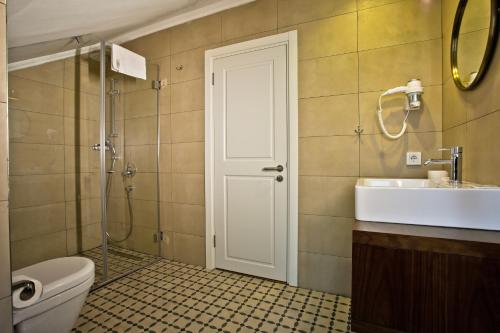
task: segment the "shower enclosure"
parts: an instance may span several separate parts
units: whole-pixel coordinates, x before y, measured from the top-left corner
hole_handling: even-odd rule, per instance
[[[105,44],[101,42],[101,50],[16,71],[9,73],[10,180],[11,184],[10,209],[13,270],[59,256],[80,255],[91,258],[96,263],[96,287],[159,260],[160,250],[158,166],[159,146],[159,131],[158,92],[154,83],[158,80],[159,65],[147,64],[147,80],[137,79],[111,71]]]

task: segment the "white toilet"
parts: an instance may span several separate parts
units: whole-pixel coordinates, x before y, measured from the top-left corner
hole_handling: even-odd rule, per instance
[[[17,275],[24,275],[39,280],[43,287],[42,295],[33,305],[18,309],[14,308],[13,315],[14,328],[16,333],[61,333],[70,332],[76,321],[90,289],[94,281],[94,263],[89,259],[81,257],[63,257],[38,263],[33,265],[13,272],[13,277]]]

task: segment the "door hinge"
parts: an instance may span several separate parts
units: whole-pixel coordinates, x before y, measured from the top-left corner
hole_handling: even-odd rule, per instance
[[[162,231],[158,232],[160,233],[154,233],[153,238],[154,238],[154,242],[157,242],[165,240],[164,232]]]
[[[216,237],[217,236],[213,235],[213,246],[215,249],[216,245]]]
[[[215,80],[214,73],[212,73],[212,85],[214,85]]]
[[[152,83],[153,89],[158,90],[159,90],[166,86],[167,85],[167,81],[165,80],[153,80]]]

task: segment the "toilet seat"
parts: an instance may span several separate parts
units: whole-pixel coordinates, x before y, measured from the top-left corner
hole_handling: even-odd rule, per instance
[[[43,290],[42,295],[36,303],[28,307],[20,309],[14,309],[13,314],[13,319],[14,325],[22,321],[40,314],[68,301],[78,295],[89,290],[94,281],[94,263],[90,259],[81,257],[62,257],[41,262],[13,272],[12,276],[23,275],[39,280],[43,286]]]

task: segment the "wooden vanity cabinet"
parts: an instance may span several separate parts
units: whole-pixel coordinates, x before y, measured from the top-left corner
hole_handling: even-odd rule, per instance
[[[412,226],[405,226],[380,223],[373,223],[366,228],[368,222],[356,222],[353,234],[352,300],[352,331],[360,333],[391,333],[408,332],[431,333],[436,332],[459,333],[490,333],[500,332],[500,232],[481,232],[458,229]]]

